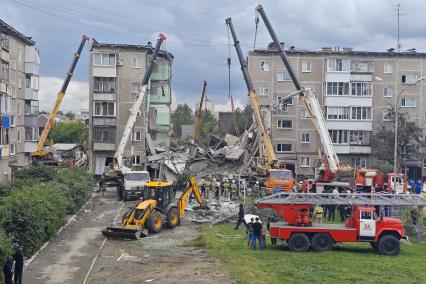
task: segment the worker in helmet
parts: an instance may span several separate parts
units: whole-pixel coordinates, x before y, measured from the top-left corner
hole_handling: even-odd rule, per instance
[[[230,185],[227,179],[224,179],[223,182],[223,195],[225,198],[229,198],[229,191]]]
[[[233,199],[234,197],[234,200],[237,196],[237,185],[234,179],[231,182],[231,191],[230,198]]]
[[[221,182],[217,181],[214,177],[213,182],[215,186],[215,196],[218,200],[220,196],[220,183]]]
[[[201,181],[201,194],[205,199],[206,189],[205,181],[204,177]]]
[[[262,197],[262,194],[260,189],[260,185],[259,181],[256,181],[255,185],[254,186],[254,190],[253,194],[254,196],[258,196]]]
[[[205,189],[204,198],[208,199],[209,197],[209,193],[211,189],[211,183],[209,179],[208,178],[204,179],[204,183],[203,181]]]

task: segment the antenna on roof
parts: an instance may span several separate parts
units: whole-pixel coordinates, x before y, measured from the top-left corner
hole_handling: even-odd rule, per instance
[[[392,15],[397,17],[397,52],[400,52],[401,50],[400,33],[400,16],[403,16],[407,14],[405,13],[401,13],[401,5],[399,2],[394,8],[395,13],[396,14]]]

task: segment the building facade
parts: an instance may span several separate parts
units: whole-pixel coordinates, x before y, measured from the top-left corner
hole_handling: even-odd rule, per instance
[[[39,109],[38,95],[39,85],[39,69],[40,61],[39,52],[35,47],[35,43],[31,38],[24,35],[6,23],[0,20],[0,114],[1,118],[0,131],[0,182],[5,182],[10,181],[13,168],[28,165],[29,159],[29,154],[36,149],[38,138],[38,132],[37,117]]]
[[[94,42],[90,52],[90,75],[89,136],[89,155],[91,172],[95,174],[102,174],[106,166],[112,162],[112,158],[123,133],[130,109],[135,100],[141,86],[141,82],[146,70],[153,48],[152,44],[142,45],[112,44]],[[160,51],[148,87],[145,99],[134,126],[133,131],[123,155],[128,165],[136,168],[143,167],[145,159],[145,141],[147,132],[154,145],[160,145],[169,146],[171,111],[171,71],[173,56],[170,52]]]
[[[320,51],[299,50],[294,48],[286,51],[287,55],[295,73],[304,87],[314,91],[322,107],[331,138],[342,164],[364,167],[376,166],[376,161],[371,143],[372,132],[389,123],[389,108],[398,104],[401,113],[407,113],[409,120],[414,121],[422,127],[426,118],[425,108],[426,104],[424,97],[426,86],[421,79],[426,73],[426,54],[413,52],[396,53],[391,50],[386,52],[373,52],[355,51],[349,48],[338,50],[324,48]],[[319,138],[302,103],[296,98],[284,101],[281,98],[295,91],[292,81],[274,47],[270,46],[266,49],[260,49],[249,53],[248,59],[249,71],[261,104],[266,123],[271,131],[272,140],[278,158],[286,163],[289,168],[295,171],[297,175],[312,176],[319,163],[318,151],[321,147]],[[416,159],[406,159],[400,162],[415,178],[426,176],[426,161],[421,156]],[[396,101],[400,93],[400,99]]]

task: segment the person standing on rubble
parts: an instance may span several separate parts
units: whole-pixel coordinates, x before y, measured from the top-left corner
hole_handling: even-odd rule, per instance
[[[206,187],[204,177],[201,181],[201,194],[203,197],[204,199],[205,197],[206,191]]]
[[[213,180],[213,182],[215,186],[215,196],[218,200],[220,196],[220,182],[216,181],[215,177]]]
[[[235,181],[236,180],[232,180],[231,187],[231,199],[235,199],[237,196],[237,185]]]
[[[244,205],[242,203],[240,204],[239,205],[238,219],[237,222],[236,227],[233,229],[237,230],[241,224],[242,223],[244,224],[247,229],[248,226],[244,218],[245,213],[244,209]]]
[[[207,178],[204,180],[205,194],[204,198],[208,199],[209,197],[209,193],[211,189],[211,181]]]
[[[223,182],[223,195],[225,198],[229,198],[229,187],[230,187],[229,183],[227,179],[224,179]]]
[[[254,196],[257,197],[262,197],[262,195],[260,189],[259,181],[256,181],[255,185],[254,186]]]

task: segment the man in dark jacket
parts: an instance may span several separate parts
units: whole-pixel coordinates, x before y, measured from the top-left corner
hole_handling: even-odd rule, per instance
[[[10,257],[9,257],[6,262],[3,268],[3,272],[4,276],[5,284],[13,284],[13,259]]]
[[[255,218],[255,222],[253,225],[253,238],[252,247],[255,251],[256,247],[256,239],[260,240],[259,241],[259,248],[262,249],[263,247],[262,229],[262,225],[259,221],[259,217],[257,217]]]
[[[237,223],[235,229],[236,230],[238,229],[242,222],[246,227],[247,229],[247,224],[244,218],[245,213],[244,210],[243,204],[240,204],[239,207],[238,218]]]
[[[25,257],[23,253],[23,245],[21,244],[19,245],[18,245],[17,249],[13,257],[14,257],[15,263],[14,280],[14,284],[22,284],[22,278],[24,263]]]

